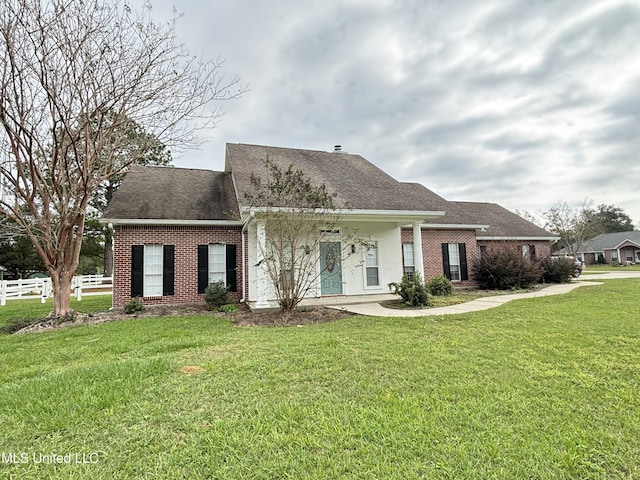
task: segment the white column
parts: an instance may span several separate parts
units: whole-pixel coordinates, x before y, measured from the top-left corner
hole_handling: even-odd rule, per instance
[[[421,225],[419,222],[413,224],[413,241],[414,261],[414,265],[415,271],[419,273],[423,280],[425,280],[424,271],[424,264],[423,259],[422,244]]]
[[[257,262],[257,301],[255,306],[258,308],[262,308],[270,306],[267,300],[267,285],[268,277],[265,264],[266,236],[265,225],[263,221],[257,221],[256,224],[257,256],[256,254]]]

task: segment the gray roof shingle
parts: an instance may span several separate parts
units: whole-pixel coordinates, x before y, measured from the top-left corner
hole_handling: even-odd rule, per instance
[[[239,202],[241,208],[251,206],[244,193],[253,193],[254,189],[250,179],[252,173],[262,178],[267,174],[264,162],[267,158],[282,169],[286,169],[292,164],[316,185],[325,184],[329,192],[336,192],[335,204],[339,208],[345,208],[369,210],[384,210],[429,211],[438,210],[440,200],[435,194],[429,195],[428,190],[416,196],[416,189],[398,181],[359,155],[342,152],[328,152],[243,144],[227,144],[226,159],[226,170],[232,172]]]
[[[230,173],[195,169],[164,167],[140,167],[128,173],[113,198],[103,216],[104,220],[115,219],[201,220],[240,220],[232,179]]]
[[[601,252],[605,250],[614,249],[627,240],[640,245],[640,231],[628,231],[624,232],[618,232],[602,234],[588,240],[585,240],[578,251],[579,253],[596,252]]]
[[[552,234],[514,213],[499,205],[494,203],[476,202],[459,202],[452,203],[463,209],[466,215],[473,219],[473,223],[479,223],[489,225],[486,231],[477,233],[479,237],[527,238],[545,238],[543,239],[556,238]]]

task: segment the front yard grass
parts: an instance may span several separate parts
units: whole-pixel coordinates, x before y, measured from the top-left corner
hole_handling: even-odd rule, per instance
[[[0,306],[0,328],[9,321],[24,320],[35,320],[43,318],[51,312],[53,299],[49,298],[45,303],[41,303],[40,299],[8,300],[5,306]],[[81,301],[78,301],[74,298],[71,299],[71,307],[79,312],[86,313],[91,313],[108,310],[112,304],[112,295],[85,295]]]
[[[608,280],[603,285],[580,288],[566,295],[517,301],[483,312],[452,316],[392,319],[353,317],[338,322],[295,327],[235,327],[228,321],[207,316],[167,317],[122,321],[27,335],[0,337],[0,452],[6,452],[0,467],[0,478],[80,478],[103,479],[154,478],[241,478],[262,479],[285,478],[405,479],[552,478],[627,479],[640,478],[640,304],[637,299],[640,280]],[[39,454],[80,454],[68,463],[36,463]],[[26,463],[7,463],[9,452],[28,454]]]
[[[636,271],[640,271],[640,263],[632,265],[627,266],[615,265],[617,266],[606,265],[591,265],[585,266],[583,270],[583,274],[613,272],[621,272]]]

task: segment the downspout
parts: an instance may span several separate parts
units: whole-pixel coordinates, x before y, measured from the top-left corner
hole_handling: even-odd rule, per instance
[[[240,303],[246,303],[246,260],[245,253],[246,255],[245,238],[245,233],[252,219],[255,218],[255,213],[252,211],[246,222],[244,222],[241,232],[241,239],[242,261],[242,298],[240,299]]]

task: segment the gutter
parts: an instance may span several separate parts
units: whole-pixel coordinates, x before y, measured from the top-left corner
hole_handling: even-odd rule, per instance
[[[491,240],[500,241],[504,241],[508,240],[510,241],[514,240],[531,241],[553,241],[555,242],[559,240],[559,237],[552,236],[546,237],[522,236],[476,236],[477,240],[483,240],[487,241]]]
[[[205,220],[161,219],[120,219],[100,218],[99,221],[102,224],[125,225],[136,226],[209,226],[242,226],[243,222],[240,220]]]

